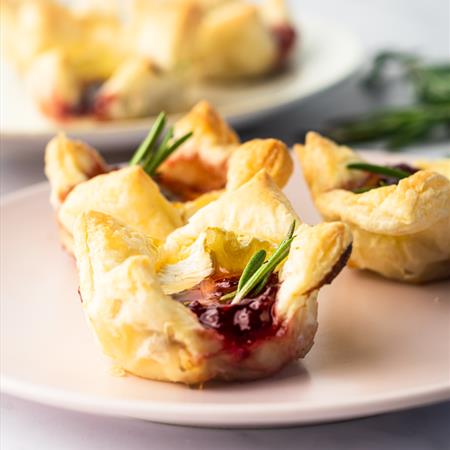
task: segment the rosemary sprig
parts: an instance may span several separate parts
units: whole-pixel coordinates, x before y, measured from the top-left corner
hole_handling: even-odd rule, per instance
[[[187,133],[182,136],[173,142],[171,142],[173,138],[173,127],[170,127],[161,140],[161,136],[164,131],[166,124],[166,114],[161,112],[144,140],[140,145],[133,155],[129,164],[132,165],[141,164],[143,168],[150,176],[154,176],[159,166],[181,145],[192,136],[192,132]],[[159,146],[156,147],[158,141],[161,141]]]
[[[427,64],[418,56],[407,53],[388,51],[379,54],[374,60],[372,68],[364,83],[365,87],[373,91],[385,88],[389,82],[387,67],[394,64],[400,69],[400,76],[409,82],[415,92],[412,104],[406,107],[383,110],[370,114],[366,114],[332,121],[325,132],[333,139],[341,143],[351,144],[375,141],[386,141],[388,148],[393,149],[398,149],[417,141],[445,138],[450,136],[450,64],[446,62],[439,64]]]
[[[256,252],[248,262],[241,275],[239,281],[237,290],[239,291],[248,280],[264,262],[266,257],[266,250],[260,250]]]
[[[398,179],[402,179],[410,176],[412,174],[407,172],[400,169],[385,166],[377,165],[366,163],[351,163],[347,165],[347,169],[355,170],[359,170],[368,172],[382,175]]]
[[[295,236],[293,235],[295,228],[296,222],[293,221],[286,236],[275,251],[267,261],[263,262],[266,256],[263,250],[256,253],[249,261],[244,269],[238,284],[237,290],[222,296],[221,300],[226,300],[233,299],[231,304],[237,304],[244,298],[251,293],[256,295],[263,290],[271,274],[280,263],[288,256],[292,242]]]
[[[443,136],[450,131],[450,101],[448,104],[420,105],[396,109],[379,111],[368,115],[364,115],[354,119],[350,118],[334,121],[327,133],[332,139],[342,143],[360,143],[381,140],[386,140],[389,148],[397,149],[421,139],[425,139],[440,132]]]
[[[384,51],[376,56],[371,69],[365,80],[365,84],[368,88],[373,89],[383,88],[383,83],[388,79],[386,68],[389,64],[396,64],[401,71],[401,75],[412,83],[418,101],[427,104],[437,104],[448,103],[450,100],[450,64],[446,63],[427,65],[424,64],[422,59],[417,55],[402,52],[390,51]]]
[[[135,152],[132,157],[129,164],[134,165],[138,164],[146,155],[149,149],[153,147],[161,132],[164,129],[166,121],[166,116],[164,112],[161,112],[154,123],[146,137]]]

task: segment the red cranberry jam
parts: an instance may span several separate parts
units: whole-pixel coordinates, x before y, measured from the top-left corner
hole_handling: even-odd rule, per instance
[[[385,175],[369,173],[366,178],[356,189],[365,189],[363,188],[371,189],[379,187],[398,184],[399,180],[398,178],[392,177]],[[410,175],[416,173],[419,169],[413,167],[405,163],[401,163],[394,165],[389,165],[385,166],[388,167],[401,170],[408,173]]]
[[[293,48],[297,38],[297,34],[295,29],[288,24],[280,24],[282,25],[272,26],[272,33],[277,43],[278,49],[278,64],[282,67]]]
[[[277,330],[274,324],[274,303],[279,287],[279,282],[277,274],[272,274],[269,279],[263,292],[254,297],[242,299],[238,304],[220,303],[220,297],[235,290],[238,284],[239,276],[231,275],[221,275],[208,278],[193,288],[174,295],[174,299],[183,303],[198,317],[200,322],[207,328],[213,329],[224,336],[225,340],[230,344],[242,346],[250,344],[259,339],[275,334]]]

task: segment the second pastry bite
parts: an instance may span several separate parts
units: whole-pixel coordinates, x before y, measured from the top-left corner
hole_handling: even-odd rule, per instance
[[[189,113],[174,124],[174,130],[175,138],[192,131],[194,135],[183,145],[161,166],[157,177],[160,184],[165,186],[167,191],[171,193],[173,197],[192,198],[217,187],[221,188],[225,186],[227,161],[233,151],[239,144],[239,139],[236,134],[208,102],[199,102]],[[74,186],[98,174],[111,171],[115,168],[107,165],[98,152],[87,144],[80,141],[67,138],[62,133],[47,143],[45,158],[45,172],[52,188],[52,203],[56,207]]]
[[[240,145],[236,134],[207,102],[200,102],[191,112],[177,122],[174,127],[175,139],[192,130],[193,136],[183,144],[161,165],[154,178],[167,198],[175,200],[174,204],[184,222],[200,208],[219,197],[226,190],[236,189],[250,179],[261,169],[265,169],[278,185],[283,188],[293,171],[293,163],[287,147],[281,141],[273,139],[255,139]],[[57,208],[67,195],[77,184],[82,183],[94,176],[112,171],[95,150],[81,142],[68,139],[63,135],[59,135],[50,141],[46,149],[45,170],[52,187],[52,204]]]
[[[422,282],[450,277],[450,181],[447,177],[449,161],[419,162],[413,166],[402,164],[387,167],[388,171],[399,171],[405,175],[401,180],[360,170],[349,169],[348,164],[367,164],[348,147],[341,146],[315,133],[308,133],[305,144],[296,146],[295,150],[299,158],[315,204],[325,220],[342,220],[351,226],[354,237],[354,247],[349,264],[355,268],[372,270],[386,277],[408,282]]]

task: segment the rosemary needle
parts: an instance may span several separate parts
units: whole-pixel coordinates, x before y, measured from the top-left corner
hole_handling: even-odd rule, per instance
[[[254,255],[249,261],[244,269],[238,284],[238,289],[221,297],[221,300],[226,300],[233,299],[231,304],[237,304],[250,293],[258,294],[265,286],[271,274],[280,263],[288,256],[291,244],[295,236],[293,235],[295,228],[296,222],[293,221],[286,236],[275,251],[267,261],[263,262],[265,257],[265,251],[261,250]]]
[[[166,121],[166,116],[164,112],[161,112],[158,116],[155,122],[144,140],[135,152],[129,163],[131,165],[135,165],[141,162],[141,161],[147,154],[149,150],[153,147],[161,132],[164,129]]]
[[[143,168],[150,176],[154,176],[159,166],[183,143],[192,136],[192,132],[186,133],[172,143],[174,131],[172,127],[167,131],[161,140],[161,136],[164,131],[166,123],[166,114],[161,112],[144,140],[140,145],[133,155],[129,164],[134,165],[140,164]],[[159,140],[160,144],[156,147]]]
[[[247,264],[239,280],[238,287],[237,289],[240,290],[242,287],[248,280],[264,262],[266,257],[266,250],[260,250],[254,254]]]

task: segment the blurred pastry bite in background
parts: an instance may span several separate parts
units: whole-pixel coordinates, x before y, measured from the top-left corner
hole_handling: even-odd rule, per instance
[[[2,4],[2,52],[22,77],[28,90],[43,113],[54,120],[60,121],[79,116],[87,116],[105,120],[145,117],[164,109],[168,111],[182,111],[192,105],[202,83],[219,82],[253,79],[279,71],[285,65],[296,38],[296,33],[290,21],[283,0],[266,0],[257,4],[242,0],[139,0],[120,2],[115,0],[72,2],[70,7],[55,0],[3,0]]]

